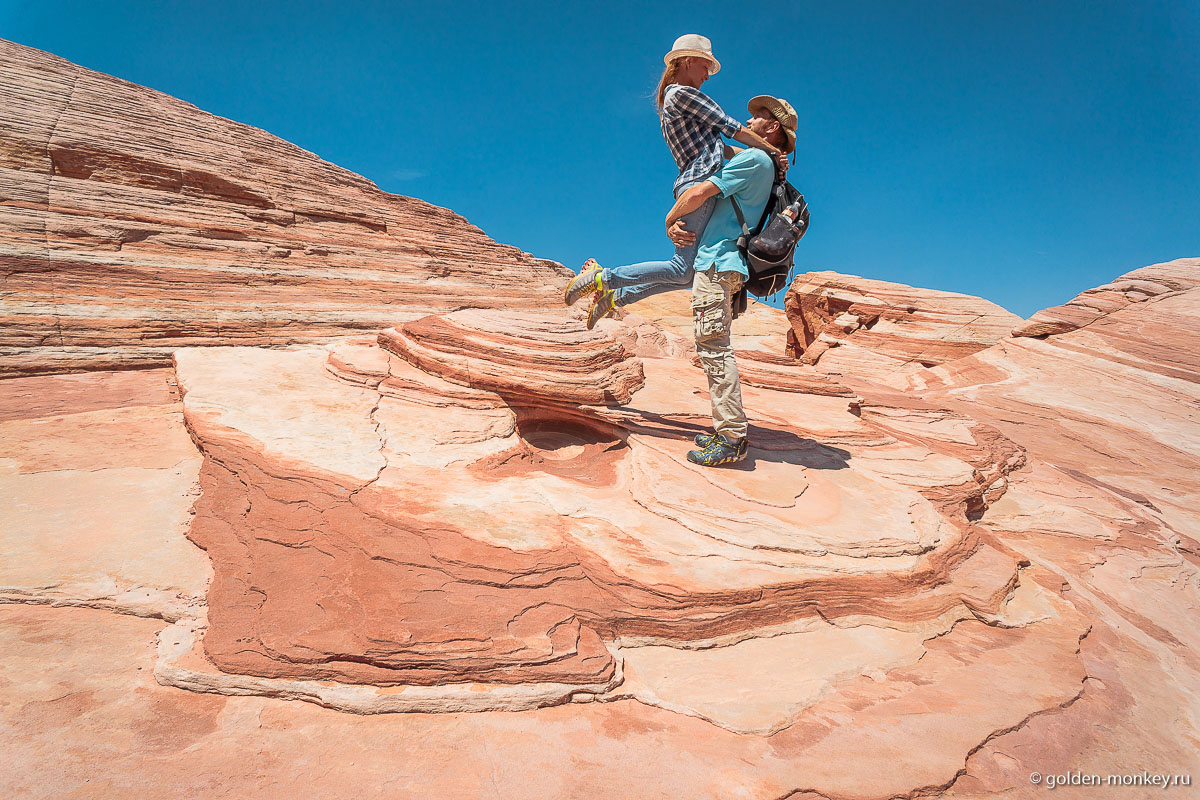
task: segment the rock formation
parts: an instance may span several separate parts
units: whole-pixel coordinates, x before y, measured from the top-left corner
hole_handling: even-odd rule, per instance
[[[495,244],[448,212],[378,192],[365,181],[261,133],[16,45],[4,44],[6,124],[0,217],[8,373],[91,370],[0,379],[0,767],[4,796],[232,796],[917,798],[1035,797],[1029,774],[1196,774],[1198,729],[1200,390],[1200,259],[1175,261],[1116,280],[1123,301],[1093,292],[1042,318],[1079,324],[1011,337],[1020,320],[979,299],[828,273],[802,275],[789,291],[786,313],[758,305],[734,325],[752,445],[747,463],[708,471],[682,458],[711,410],[689,345],[686,296],[662,296],[590,331],[556,302],[562,269]],[[314,251],[282,284],[272,255],[205,255],[195,231],[219,218],[224,229],[276,247],[300,231]],[[117,208],[157,220],[155,236],[106,245],[93,201],[98,190]],[[182,296],[228,328],[166,333],[164,310]],[[274,308],[306,321],[291,332],[250,311],[249,287],[261,280]],[[487,284],[497,263],[528,275],[499,294]],[[53,202],[15,199],[11,188],[43,185]],[[45,108],[63,107],[66,123],[39,127]],[[86,287],[84,262],[113,272]],[[1085,796],[1139,796],[1129,787]],[[448,235],[429,238],[430,218]]]
[[[1137,269],[1108,284],[1085,291],[1064,305],[1042,310],[1012,332],[1014,336],[1040,337],[1073,331],[1133,304],[1163,296],[1187,291],[1200,285],[1200,259],[1186,258]]]
[[[792,326],[787,335],[787,354],[806,364],[821,364],[821,371],[836,374],[861,374],[868,371],[875,380],[893,379],[980,351],[1006,336],[1020,318],[998,306],[975,297],[826,272],[800,274],[786,294],[785,309]]]
[[[493,241],[455,213],[415,199],[386,194],[366,180],[258,129],[213,116],[175,98],[73,65],[54,56],[0,40],[0,268],[5,276],[0,305],[0,376],[167,365],[178,347],[233,343],[270,347],[380,329],[430,314],[464,308],[541,308],[557,300],[568,270]]]

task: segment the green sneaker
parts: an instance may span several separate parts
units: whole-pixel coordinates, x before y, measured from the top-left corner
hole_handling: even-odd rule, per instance
[[[715,441],[716,437],[716,433],[708,433],[706,432],[697,434],[694,438],[694,442],[698,448],[703,449],[707,447]]]
[[[748,455],[748,441],[745,437],[735,445],[731,444],[720,435],[715,435],[709,444],[700,450],[688,451],[687,460],[700,465],[711,467],[743,461]]]
[[[588,259],[581,268],[580,273],[568,285],[564,293],[564,301],[567,306],[571,306],[586,294],[603,292],[605,288],[603,281],[603,269],[595,259]]]
[[[591,330],[599,320],[612,315],[615,310],[615,292],[612,290],[602,291],[599,295],[598,295],[590,308],[586,324],[587,329]]]

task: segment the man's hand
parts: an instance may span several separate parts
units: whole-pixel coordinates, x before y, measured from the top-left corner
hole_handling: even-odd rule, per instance
[[[687,230],[684,225],[682,220],[676,220],[667,230],[667,235],[677,247],[685,247],[695,243],[696,237],[695,233]]]
[[[681,194],[667,215],[665,221],[665,225],[668,231],[683,217],[701,207],[708,198],[716,195],[719,191],[717,186],[710,180],[706,180],[698,184],[692,186]]]

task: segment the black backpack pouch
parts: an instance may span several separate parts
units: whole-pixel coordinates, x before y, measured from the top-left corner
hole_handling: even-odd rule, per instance
[[[802,195],[788,183],[777,179],[755,229],[751,231],[735,198],[730,199],[742,230],[737,245],[746,262],[749,274],[743,290],[758,297],[768,297],[786,287],[793,264],[794,247],[807,231],[809,218],[808,208]],[[791,220],[779,213],[798,200],[800,209],[795,220]],[[744,311],[747,299],[739,298]]]

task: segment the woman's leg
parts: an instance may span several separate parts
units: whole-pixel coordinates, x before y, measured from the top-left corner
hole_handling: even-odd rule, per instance
[[[681,218],[685,228],[697,235],[694,243],[685,247],[677,247],[673,258],[669,261],[644,262],[605,270],[603,280],[606,287],[616,290],[614,299],[617,306],[627,305],[659,293],[689,287],[693,279],[693,266],[702,233],[714,210],[716,198],[709,198],[700,208]]]

